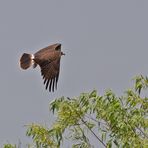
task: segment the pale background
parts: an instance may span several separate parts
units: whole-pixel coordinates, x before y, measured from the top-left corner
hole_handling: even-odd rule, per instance
[[[131,79],[136,75],[139,74],[147,75],[148,71],[147,66],[148,58],[148,1],[144,0],[126,0],[122,1],[116,0],[52,0],[26,0],[22,1],[18,0],[0,0],[0,85],[0,145],[7,142],[14,143],[18,143],[19,138],[24,143],[30,142],[29,138],[26,138],[25,133],[26,129],[23,125],[34,122],[49,125],[49,120],[52,124],[52,118],[49,118],[49,102],[56,98],[63,96],[77,96],[82,92],[89,92],[95,88],[99,93],[103,94],[105,90],[110,88],[119,95],[122,95],[126,88],[131,87],[133,82]],[[53,93],[46,91],[41,77],[39,67],[34,70],[32,68],[26,71],[19,69],[19,58],[23,52],[34,53],[39,49],[56,42],[62,43],[62,51],[66,53],[66,56],[63,56],[61,62],[61,68],[58,86],[58,90]],[[69,147],[67,144],[63,147]]]

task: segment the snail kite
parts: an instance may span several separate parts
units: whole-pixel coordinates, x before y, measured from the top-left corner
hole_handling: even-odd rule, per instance
[[[45,87],[46,85],[46,89],[49,89],[49,92],[54,91],[56,88],[57,90],[57,84],[59,76],[60,66],[60,60],[62,55],[66,55],[61,51],[61,44],[57,43],[44,48],[40,50],[34,54],[31,54],[25,53],[21,56],[20,61],[20,67],[25,70],[26,69],[33,65],[33,69],[34,68],[38,65],[40,66],[41,70],[41,75],[43,76]]]

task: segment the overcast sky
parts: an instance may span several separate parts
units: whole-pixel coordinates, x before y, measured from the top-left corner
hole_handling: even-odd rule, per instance
[[[102,94],[103,94],[105,90],[110,88],[119,95],[122,95],[124,90],[132,86],[132,77],[140,74],[147,75],[148,71],[148,13],[148,1],[144,0],[126,0],[122,1],[116,0],[61,0],[26,0],[22,1],[18,0],[0,0],[0,73],[0,145],[6,142],[17,143],[19,139],[26,143],[30,140],[25,137],[26,128],[22,126],[34,122],[48,125],[52,118],[49,118],[49,102],[56,98],[63,96],[77,96],[82,92],[89,92],[95,88]],[[58,86],[58,90],[53,93],[46,92],[41,76],[39,66],[35,69],[29,68],[31,69],[25,71],[20,69],[19,64],[19,59],[23,52],[31,53],[35,53],[36,51],[53,43],[62,43],[62,51],[67,54],[61,58],[61,68]]]

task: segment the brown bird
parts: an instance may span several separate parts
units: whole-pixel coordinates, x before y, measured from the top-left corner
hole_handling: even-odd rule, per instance
[[[20,67],[25,70],[31,66],[32,64],[34,69],[38,64],[40,66],[41,70],[41,76],[42,74],[44,81],[45,86],[46,84],[46,89],[48,88],[50,92],[55,90],[55,87],[57,90],[57,84],[59,76],[60,66],[60,60],[62,55],[66,55],[61,51],[61,44],[57,43],[44,48],[40,50],[34,54],[30,54],[24,53],[20,59]]]

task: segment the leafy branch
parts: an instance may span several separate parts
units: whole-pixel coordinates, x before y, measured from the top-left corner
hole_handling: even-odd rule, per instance
[[[52,124],[50,128],[40,125],[36,124],[31,124],[27,126],[27,130],[26,134],[33,139],[33,145],[38,148],[49,148],[47,147],[56,148],[61,148],[62,144],[66,139],[71,140],[71,144],[73,148],[88,148],[93,147],[92,139],[91,135],[93,135],[97,142],[96,145],[98,146],[102,145],[102,146],[107,148],[116,147],[128,147],[130,148],[135,147],[139,147],[144,148],[148,147],[148,97],[143,97],[143,92],[147,90],[148,86],[148,78],[141,75],[134,78],[135,83],[134,88],[126,90],[123,96],[118,96],[110,90],[105,91],[104,95],[98,95],[96,89],[89,93],[83,93],[79,95],[81,96],[71,98],[67,97],[63,97],[56,99],[50,103],[50,109],[56,117],[56,120]],[[6,144],[4,148],[9,148],[8,145],[13,147],[9,147],[14,148],[15,146],[7,144]]]

